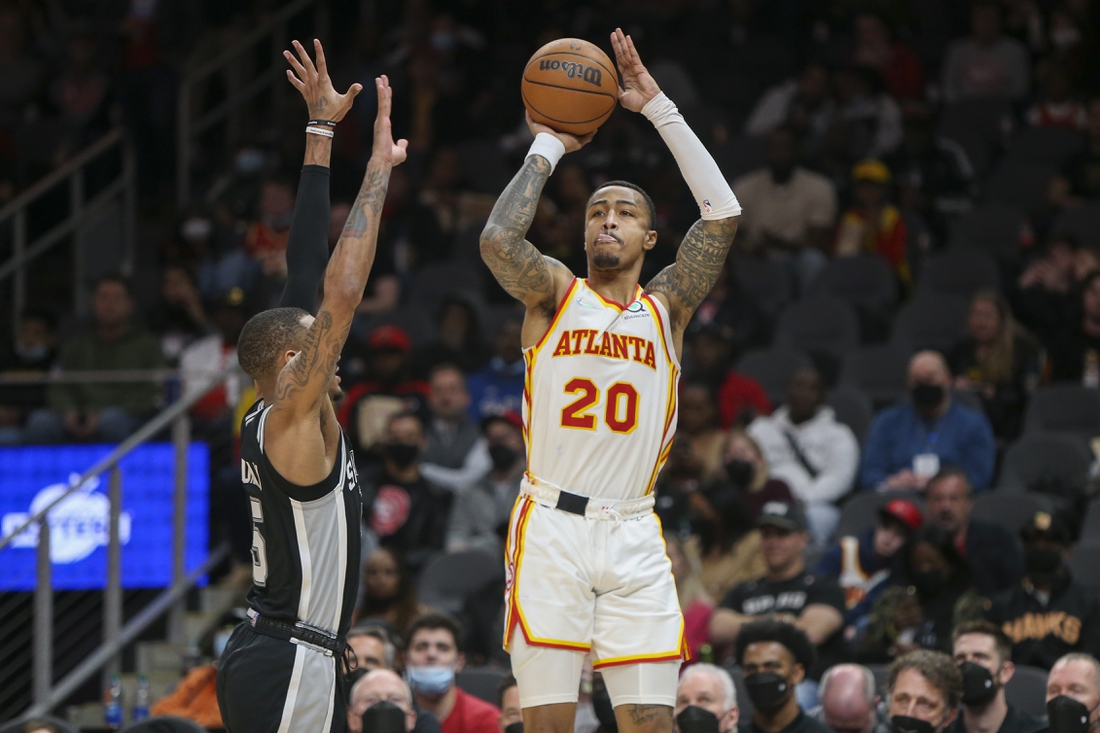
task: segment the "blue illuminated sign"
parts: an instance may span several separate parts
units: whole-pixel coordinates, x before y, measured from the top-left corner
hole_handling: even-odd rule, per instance
[[[140,445],[120,462],[122,509],[120,523],[122,583],[125,588],[154,588],[172,585],[172,563],[175,462],[175,446],[163,442]],[[106,582],[106,564],[109,517],[108,472],[94,479],[49,512],[53,585],[58,590],[104,589]],[[75,482],[79,475],[113,450],[114,445],[71,445],[0,448],[0,536],[6,536]],[[205,443],[192,443],[188,452],[185,566],[189,572],[203,563],[208,553],[209,452]],[[0,552],[0,591],[26,591],[35,588],[37,527],[26,530]]]

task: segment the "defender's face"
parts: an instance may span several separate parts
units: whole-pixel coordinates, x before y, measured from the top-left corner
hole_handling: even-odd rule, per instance
[[[585,248],[590,269],[612,271],[629,269],[656,243],[656,232],[649,228],[652,226],[644,199],[640,193],[627,187],[612,186],[598,190],[589,201],[586,212]]]

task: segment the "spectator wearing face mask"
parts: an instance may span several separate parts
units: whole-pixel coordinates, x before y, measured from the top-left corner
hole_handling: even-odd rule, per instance
[[[950,656],[941,652],[925,650],[917,650],[900,657],[890,666],[888,686],[892,733],[944,733],[955,721],[963,688],[962,675]]]
[[[769,619],[746,624],[739,633],[736,648],[736,659],[742,668],[746,688],[754,709],[752,719],[741,729],[749,733],[824,733],[829,729],[802,711],[794,690],[806,678],[807,670],[814,664],[814,649],[805,633],[790,623]]]
[[[422,423],[414,413],[400,413],[389,419],[382,448],[382,465],[364,480],[364,517],[370,534],[363,541],[368,548],[372,543],[401,553],[415,572],[433,552],[443,548],[452,495],[426,478],[420,470],[420,457],[426,445]]]
[[[731,733],[735,730],[740,716],[735,687],[729,672],[712,664],[701,663],[686,667],[682,673],[677,688],[674,715],[679,733],[702,733],[715,730],[719,733]]]
[[[1047,708],[1050,733],[1093,733],[1100,728],[1100,662],[1095,657],[1081,653],[1070,653],[1059,659],[1052,668],[1047,683]]]
[[[790,503],[796,500],[786,483],[769,475],[769,468],[763,451],[758,443],[747,433],[741,430],[732,430],[729,435],[723,456],[725,472],[728,481],[739,493],[748,506],[753,519],[757,518],[766,504],[776,501]]]
[[[761,550],[760,532],[756,528],[742,496],[735,488],[726,483],[716,482],[688,495],[692,536],[686,545],[689,555],[700,557],[700,578],[711,599],[720,600],[736,585],[753,580],[764,574],[766,567]]]
[[[523,733],[523,719],[519,696],[517,683],[513,675],[509,674],[502,680],[498,689],[498,702],[501,712],[498,722],[499,733]]]
[[[351,691],[347,713],[347,729],[349,733],[364,733],[363,717],[367,710],[375,706],[394,706],[404,715],[404,730],[408,733],[414,733],[418,716],[413,704],[410,686],[396,673],[387,669],[377,669],[368,672],[355,683]]]
[[[865,489],[894,490],[923,490],[929,479],[939,472],[942,465],[956,465],[965,470],[974,491],[988,488],[992,476],[996,453],[995,441],[987,418],[982,413],[959,403],[951,397],[951,374],[942,355],[934,351],[922,351],[913,356],[909,363],[908,382],[913,401],[886,408],[877,415],[866,437],[861,473],[861,482]]]
[[[1007,700],[1005,690],[1015,671],[1011,658],[1011,643],[1001,630],[986,620],[960,624],[955,630],[953,655],[963,677],[962,709],[952,729],[952,733],[1035,733],[1044,727],[1044,722],[1018,709]]]
[[[1065,562],[1073,547],[1073,530],[1064,514],[1039,512],[1021,530],[1020,535],[1024,545],[1025,576],[1021,584],[994,598],[989,616],[1005,633],[1012,642],[1012,659],[1013,663],[1049,668],[1062,656],[1070,652],[1100,653],[1100,606],[1087,589],[1075,582]]]
[[[922,525],[923,517],[916,505],[905,499],[895,499],[879,510],[875,527],[858,536],[842,536],[838,542],[823,555],[816,569],[818,575],[837,578],[845,596],[845,625],[859,633],[866,624],[873,605],[888,583],[897,554],[909,539]]]
[[[513,411],[502,414],[489,416],[482,421],[482,431],[492,463],[491,471],[468,491],[457,496],[448,527],[446,546],[449,552],[476,549],[484,550],[495,556],[503,552],[503,538],[507,533],[507,526],[512,508],[519,494],[520,484],[526,466],[521,417]]]

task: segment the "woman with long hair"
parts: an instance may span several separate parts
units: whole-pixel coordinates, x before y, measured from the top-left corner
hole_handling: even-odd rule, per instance
[[[955,345],[949,359],[952,371],[956,376],[956,389],[969,389],[980,398],[995,435],[1002,440],[1011,440],[1019,435],[1023,413],[1030,391],[1036,386],[1040,372],[1040,352],[1037,342],[1014,318],[1007,300],[1001,295],[991,290],[980,290],[973,297],[969,311],[967,336]]]
[[[401,557],[391,549],[380,547],[369,555],[363,565],[361,592],[362,596],[354,614],[355,624],[370,618],[383,620],[403,634],[413,618],[431,609],[419,603],[413,579]]]

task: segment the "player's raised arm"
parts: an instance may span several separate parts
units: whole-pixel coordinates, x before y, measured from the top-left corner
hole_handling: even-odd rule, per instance
[[[692,315],[715,284],[733,241],[741,209],[731,188],[712,157],[688,125],[671,100],[661,92],[656,82],[643,65],[630,37],[617,28],[611,37],[623,87],[619,101],[623,107],[643,114],[653,123],[673,154],[686,181],[700,208],[701,218],[691,228],[680,245],[675,263],[664,269],[646,287],[647,291],[667,300],[675,331],[682,333]]]
[[[376,79],[378,111],[375,123],[372,155],[356,200],[326,271],[324,303],[306,336],[303,348],[283,368],[277,379],[274,398],[275,410],[314,415],[320,399],[327,398],[327,386],[333,376],[357,306],[361,300],[375,255],[380,216],[392,168],[405,160],[407,140],[393,141],[390,118],[392,94],[386,75]]]
[[[556,306],[557,285],[567,283],[571,275],[561,262],[542,255],[525,237],[533,221],[540,197],[545,184],[563,154],[579,149],[593,138],[594,132],[580,138],[556,131],[532,121],[529,114],[527,120],[535,140],[522,166],[496,202],[480,238],[480,248],[483,259],[501,286],[511,295],[525,304],[529,310],[544,309],[552,313]]]
[[[305,158],[300,178],[287,244],[287,280],[279,303],[279,307],[298,307],[311,313],[315,311],[318,290],[329,258],[328,239],[330,212],[330,160],[335,126],[350,110],[363,85],[355,83],[343,94],[337,93],[330,78],[322,44],[314,39],[316,65],[299,41],[293,41],[294,53],[284,50],[284,56],[292,68],[287,70],[288,81],[302,94],[307,106],[309,117],[305,135]]]

